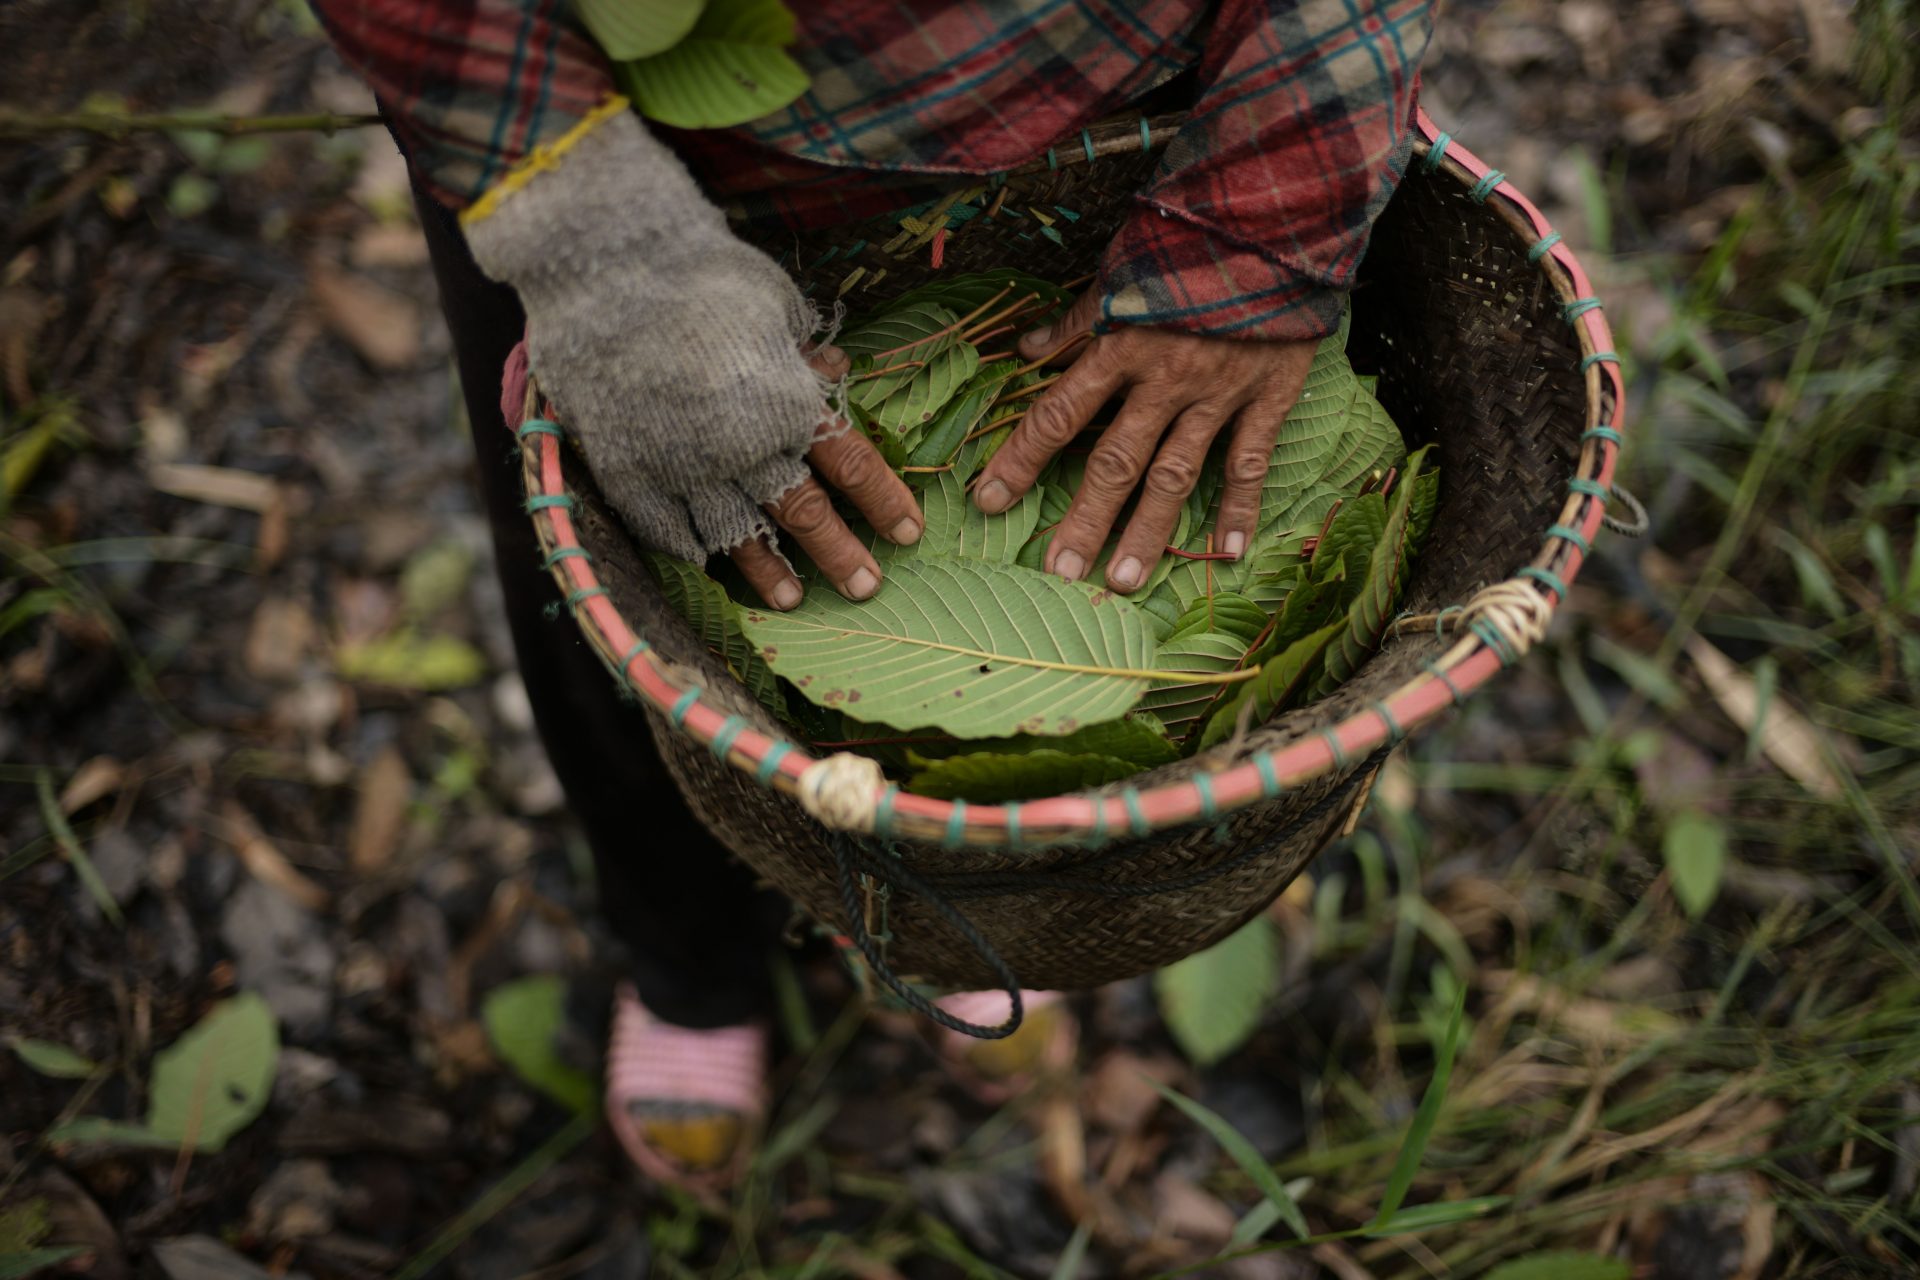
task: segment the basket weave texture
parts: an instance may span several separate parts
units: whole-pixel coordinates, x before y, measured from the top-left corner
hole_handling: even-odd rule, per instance
[[[995,986],[1009,967],[1028,988],[1080,989],[1145,972],[1212,944],[1261,911],[1341,829],[1391,742],[1512,660],[1515,646],[1442,636],[1435,625],[1397,634],[1341,689],[1230,744],[1094,793],[1097,830],[1038,832],[1013,820],[983,834],[966,807],[939,805],[948,839],[879,839],[831,832],[795,800],[790,753],[757,746],[786,736],[666,604],[619,521],[602,504],[582,463],[553,439],[521,436],[536,525],[549,552],[579,545],[591,556],[550,560],[588,639],[648,704],[660,750],[693,808],[719,837],[780,891],[837,932],[859,924],[880,938],[892,968],[947,987]],[[1445,611],[1522,572],[1535,574],[1545,621],[1599,524],[1618,440],[1610,421],[1620,390],[1602,320],[1579,302],[1586,280],[1564,247],[1541,248],[1545,222],[1480,163],[1441,136],[1436,156],[1427,141],[1376,227],[1354,296],[1350,350],[1413,447],[1435,443],[1442,480],[1441,504],[1402,606],[1409,614]],[[1138,125],[1092,137],[1071,177],[1049,167],[1005,179],[1020,200],[1036,189],[1081,213],[1062,246],[1049,240],[1044,257],[977,218],[951,236],[939,274],[1008,264],[1062,279],[1090,271],[1148,168],[1141,147],[1124,142]],[[865,309],[935,274],[923,244],[876,260],[897,226],[831,228],[768,245],[817,297],[834,297],[859,261],[848,303]],[[1006,964],[997,966],[926,898],[865,877],[851,881],[834,845],[851,838],[910,869],[967,918]],[[1198,791],[1201,820],[1154,831],[1139,801]],[[1258,763],[1266,798],[1226,801],[1228,769]],[[724,733],[690,732],[688,708],[697,703],[726,715]],[[635,856],[674,856],[649,848],[637,815]],[[572,502],[560,513],[548,499],[560,481]],[[582,582],[605,588],[605,598],[582,604]],[[1435,695],[1435,659],[1449,678]]]

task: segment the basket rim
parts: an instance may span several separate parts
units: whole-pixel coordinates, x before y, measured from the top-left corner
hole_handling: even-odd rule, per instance
[[[989,805],[916,796],[883,779],[870,759],[844,752],[818,757],[791,741],[764,733],[705,698],[705,689],[634,630],[600,583],[578,535],[563,477],[560,429],[529,411],[513,429],[519,443],[529,512],[549,568],[582,630],[631,690],[683,733],[759,783],[796,799],[812,817],[831,829],[965,848],[1032,848],[1145,836],[1224,816],[1360,762],[1381,746],[1392,746],[1490,681],[1537,640],[1574,582],[1603,523],[1623,442],[1625,385],[1604,311],[1578,258],[1532,202],[1419,109],[1410,168],[1455,179],[1530,244],[1529,258],[1545,275],[1578,339],[1586,391],[1585,426],[1566,501],[1530,565],[1439,616],[1455,615],[1457,642],[1394,692],[1325,729],[1212,770],[1153,787],[1065,793],[1041,799]],[[1517,604],[1526,626],[1507,625]]]

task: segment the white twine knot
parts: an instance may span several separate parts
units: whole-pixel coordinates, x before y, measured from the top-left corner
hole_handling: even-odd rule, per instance
[[[799,802],[810,815],[830,828],[861,833],[871,832],[875,825],[877,793],[885,787],[885,777],[880,764],[876,760],[846,752],[837,752],[811,764],[802,773],[797,784]]]
[[[1466,604],[1460,627],[1471,630],[1476,622],[1484,622],[1499,642],[1494,645],[1506,662],[1513,662],[1546,636],[1553,614],[1553,605],[1525,579],[1510,579],[1482,589]]]

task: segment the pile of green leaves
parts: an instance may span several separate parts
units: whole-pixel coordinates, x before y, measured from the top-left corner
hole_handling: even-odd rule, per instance
[[[1257,534],[1241,559],[1213,558],[1212,539],[1224,477],[1221,449],[1210,455],[1164,556],[1141,590],[1126,598],[1099,586],[1111,542],[1083,582],[1067,582],[1041,571],[1047,546],[1084,474],[1088,437],[1063,451],[1018,504],[995,516],[977,510],[966,489],[1049,378],[1013,355],[1011,339],[1068,302],[1066,291],[1014,271],[999,271],[926,285],[849,328],[837,341],[853,358],[848,413],[919,493],[926,526],[916,545],[895,547],[848,513],[886,575],[881,589],[867,601],[846,601],[802,559],[805,600],[787,614],[760,607],[747,585],[729,577],[732,591],[687,562],[651,557],[670,601],[755,696],[815,748],[868,753],[917,794],[989,802],[1028,798],[1109,783],[1221,743],[1279,713],[1323,696],[1351,676],[1382,641],[1437,503],[1438,481],[1422,450],[1409,457],[1397,429],[1346,355],[1346,326],[1323,342],[1269,464]]]
[[[808,89],[809,76],[785,50],[797,36],[794,17],[779,0],[576,0],[576,13],[614,65],[616,81],[642,116],[679,128],[723,128],[742,124],[787,106]]]

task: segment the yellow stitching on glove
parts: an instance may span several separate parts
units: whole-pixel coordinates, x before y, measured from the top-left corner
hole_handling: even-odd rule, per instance
[[[492,214],[509,195],[523,187],[540,172],[556,168],[564,155],[599,124],[629,109],[628,98],[615,94],[597,106],[555,141],[536,147],[511,168],[505,175],[459,215],[461,227],[469,227]]]

